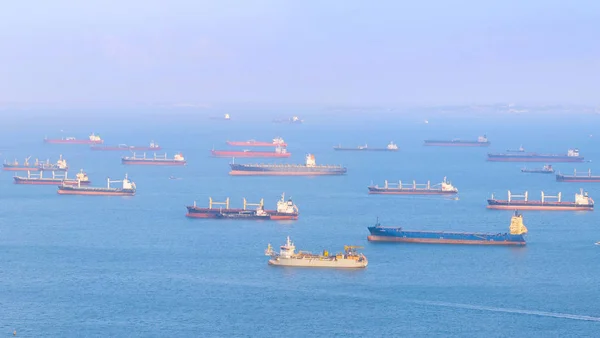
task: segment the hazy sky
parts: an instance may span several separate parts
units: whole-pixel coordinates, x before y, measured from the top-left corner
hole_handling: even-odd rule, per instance
[[[115,103],[215,103],[224,102],[344,104],[435,104],[513,102],[534,103],[600,103],[600,1],[510,0],[487,1],[315,0],[284,1],[168,0],[72,0],[5,1],[0,3],[0,102]]]

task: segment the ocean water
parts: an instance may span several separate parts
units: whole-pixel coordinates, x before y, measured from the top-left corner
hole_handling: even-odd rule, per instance
[[[1,160],[27,157],[56,160],[61,153],[74,172],[83,167],[95,185],[104,185],[106,178],[121,179],[126,172],[139,188],[135,197],[58,196],[55,187],[13,185],[11,172],[0,172],[0,335],[11,335],[14,330],[22,337],[58,336],[197,337],[259,337],[284,335],[294,337],[400,336],[489,337],[594,337],[600,332],[600,246],[600,214],[594,212],[522,212],[530,234],[525,248],[368,243],[367,228],[379,218],[382,224],[403,226],[408,229],[507,232],[511,211],[486,210],[486,200],[493,192],[499,197],[528,190],[531,198],[562,191],[564,200],[572,200],[581,187],[600,200],[600,184],[557,183],[552,175],[521,174],[519,163],[486,163],[486,152],[524,147],[533,151],[562,152],[576,146],[591,163],[554,165],[563,172],[592,169],[600,175],[599,117],[583,115],[543,118],[533,115],[468,117],[422,114],[350,116],[312,111],[293,111],[307,120],[303,125],[272,124],[268,112],[231,112],[234,120],[225,122],[187,113],[89,111],[84,122],[72,114],[64,118],[27,112],[38,118],[6,121],[0,127]],[[278,162],[302,163],[306,153],[314,153],[319,164],[345,164],[349,174],[337,177],[229,177],[227,159],[209,158],[209,149],[227,149],[226,140],[269,139],[281,135],[288,143],[292,158]],[[264,251],[269,242],[277,248],[289,234],[299,250],[342,250],[344,245],[362,245],[370,266],[359,271],[278,268],[268,266]],[[141,167],[120,165],[120,152],[91,152],[85,145],[43,145],[42,137],[85,136],[92,131],[100,134],[108,145],[122,143],[143,145],[154,139],[171,155],[181,150],[189,162],[186,167]],[[273,207],[282,193],[293,198],[301,213],[299,221],[187,220],[184,207],[196,201],[200,205],[230,197],[232,206],[241,206],[243,197],[254,203],[263,198],[267,207]],[[386,179],[438,183],[446,176],[459,190],[459,198],[367,195],[366,186]],[[475,138],[485,132],[492,143],[491,148],[441,148],[421,146],[424,138]],[[332,146],[385,145],[392,140],[401,147],[398,153],[333,152]],[[267,160],[239,159],[235,162],[271,162]]]

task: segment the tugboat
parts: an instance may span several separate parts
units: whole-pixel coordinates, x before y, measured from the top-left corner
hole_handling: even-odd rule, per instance
[[[553,169],[552,165],[547,164],[542,168],[532,168],[534,169],[523,168],[522,167],[521,172],[526,173],[536,173],[549,174],[554,173],[554,169]]]
[[[88,138],[87,140],[83,139],[77,139],[74,137],[68,137],[60,139],[50,139],[46,138],[44,139],[44,143],[55,144],[101,144],[104,142],[100,137],[99,135],[95,135],[93,132]]]
[[[567,175],[559,173],[556,176],[556,181],[561,182],[600,182],[600,176],[596,175],[592,175],[591,170],[590,168],[587,173],[587,174],[582,175],[577,173],[576,169],[574,169],[574,171],[573,175]]]
[[[378,221],[374,227],[368,227],[370,234],[367,238],[369,241],[382,242],[424,243],[431,244],[460,244],[483,245],[491,245],[522,246],[527,245],[524,236],[527,232],[527,229],[523,223],[523,216],[516,211],[511,219],[511,223],[509,229],[509,233],[477,233],[457,232],[435,231],[414,231],[404,230],[400,227],[396,228],[390,227],[382,227]]]
[[[54,171],[52,171],[52,178],[43,178],[43,171],[41,171],[37,174],[33,174],[31,171],[27,171],[27,177],[14,176],[14,183],[17,184],[40,185],[77,185],[79,184],[84,185],[88,185],[92,183],[89,178],[83,170],[76,174],[76,179],[67,179],[67,172],[61,173],[63,174],[58,174]]]
[[[307,176],[330,175],[342,175],[346,174],[347,170],[345,167],[333,165],[316,165],[315,156],[307,153],[305,165],[293,164],[238,164],[232,163],[230,164],[231,170],[229,174],[236,176],[252,176],[256,175],[267,176]]]
[[[270,257],[268,264],[275,266],[298,267],[342,268],[364,268],[368,265],[368,261],[365,255],[356,251],[362,248],[357,246],[344,246],[344,252],[331,255],[325,249],[322,254],[313,254],[309,252],[300,251],[296,254],[295,250],[295,246],[288,235],[286,243],[280,247],[280,253],[275,253],[269,243],[264,255]]]
[[[425,146],[440,146],[463,147],[486,147],[491,144],[487,139],[486,135],[482,136],[479,136],[477,140],[462,140],[458,139],[448,140],[425,140],[424,143]]]
[[[186,207],[188,211],[186,216],[192,218],[206,218],[229,219],[253,219],[276,220],[297,220],[299,215],[298,209],[291,199],[285,200],[285,194],[282,194],[281,199],[277,202],[277,206],[276,210],[264,210],[264,201],[262,198],[259,203],[248,203],[246,199],[243,199],[243,209],[235,209],[229,207],[229,198],[224,202],[214,202],[212,198],[209,198],[209,208],[203,208],[197,207],[196,202],[191,206]],[[224,205],[226,208],[213,208],[213,205]],[[248,209],[247,206],[256,206],[256,209]]]
[[[345,148],[340,145],[332,147],[337,151],[398,151],[398,147],[394,142],[390,142],[385,148],[369,148],[366,144],[363,146],[359,146],[355,148]]]
[[[187,163],[185,159],[181,153],[176,154],[173,159],[167,158],[167,154],[159,155],[155,153],[153,157],[149,157],[147,158],[145,152],[142,157],[137,157],[134,152],[133,156],[127,157],[122,157],[122,164],[127,165],[142,165],[165,166],[183,166]]]
[[[129,146],[125,144],[120,144],[116,146],[99,146],[101,145],[90,146],[90,149],[96,151],[153,151],[157,151],[161,150],[160,145],[151,140],[149,146]]]
[[[223,158],[228,157],[233,157],[256,158],[288,158],[292,155],[290,154],[285,147],[277,146],[274,151],[259,151],[245,150],[241,151],[225,150],[211,150],[211,155],[214,157],[219,157]]]
[[[386,180],[384,182],[384,186],[380,187],[377,185],[368,186],[369,194],[384,194],[407,195],[450,195],[458,193],[458,189],[455,187],[444,177],[443,181],[440,183],[432,186],[429,181],[425,184],[417,184],[416,181],[408,185],[403,185],[402,181],[400,181],[396,184],[390,183]]]
[[[508,191],[508,200],[499,200],[495,199],[493,193],[490,199],[487,200],[488,204],[487,208],[490,209],[513,210],[517,208],[523,210],[540,210],[575,211],[592,211],[594,208],[594,202],[592,198],[588,196],[588,193],[580,189],[580,193],[575,194],[575,202],[563,202],[561,199],[561,192],[554,196],[547,195],[542,191],[540,201],[530,201],[528,198],[528,191],[521,195],[512,194],[511,191]],[[514,200],[513,197],[522,198],[522,200]],[[547,199],[553,199],[550,201]]]
[[[3,170],[6,171],[40,171],[39,167],[40,165],[38,160],[36,159],[35,163],[33,163],[33,165],[29,163],[30,156],[25,159],[23,164],[20,164],[16,159],[12,162],[6,162],[6,159],[3,165]]]
[[[110,178],[107,178],[107,187],[90,187],[82,186],[79,180],[77,185],[67,185],[63,184],[58,187],[58,194],[63,195],[85,195],[108,196],[131,196],[135,195],[136,189],[135,183],[129,180],[126,173],[124,180],[111,181]],[[118,183],[122,181],[122,188],[112,188],[110,183]]]
[[[277,137],[272,140],[272,142],[268,142],[252,140],[244,141],[227,141],[226,143],[231,146],[238,146],[261,147],[287,147],[287,145],[284,140],[280,137]]]

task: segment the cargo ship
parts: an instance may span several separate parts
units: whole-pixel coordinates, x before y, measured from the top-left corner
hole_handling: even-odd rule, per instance
[[[584,157],[580,156],[579,149],[569,149],[567,154],[562,155],[558,154],[543,154],[532,152],[510,153],[489,153],[487,160],[493,162],[555,162],[553,163],[562,162],[584,162]]]
[[[365,255],[356,251],[362,248],[357,246],[344,246],[344,252],[331,255],[326,249],[322,254],[315,254],[303,251],[295,252],[295,246],[288,236],[285,244],[280,247],[280,253],[274,252],[272,247],[269,243],[264,255],[270,257],[268,264],[273,266],[296,267],[342,268],[364,268],[368,265],[368,261]]]
[[[390,142],[385,148],[369,148],[367,144],[353,148],[342,147],[341,145],[335,146],[333,148],[334,150],[339,151],[398,151],[398,147],[394,142]]]
[[[512,210],[516,209],[527,210],[546,210],[569,211],[592,211],[594,208],[594,201],[582,188],[579,193],[575,193],[575,202],[564,202],[561,197],[562,195],[560,192],[554,196],[546,195],[542,190],[541,195],[541,200],[537,201],[530,201],[528,198],[528,191],[521,195],[516,195],[508,191],[508,200],[499,200],[495,199],[493,193],[490,199],[487,200],[488,204],[487,209],[505,209]],[[515,197],[523,199],[514,200]]]
[[[96,151],[158,151],[162,149],[158,144],[151,140],[149,146],[129,146],[125,144],[120,144],[116,146],[106,146],[96,145],[90,146],[90,149]]]
[[[554,169],[553,169],[552,165],[544,165],[544,167],[542,168],[523,168],[522,167],[521,172],[526,173],[540,173],[547,174],[554,173]]]
[[[369,241],[380,242],[424,243],[427,244],[454,244],[487,245],[523,246],[526,245],[525,236],[528,230],[523,223],[523,216],[516,211],[512,217],[508,233],[480,233],[458,232],[436,231],[420,231],[404,230],[400,227],[383,227],[377,222],[375,226],[368,227],[370,234],[367,238]]]
[[[463,140],[459,139],[447,140],[425,140],[424,143],[425,146],[441,146],[464,147],[486,147],[491,144],[485,135],[483,136],[479,136],[477,140]]]
[[[167,154],[159,155],[155,153],[153,157],[146,157],[145,152],[142,157],[138,157],[134,152],[133,156],[127,157],[122,157],[122,164],[127,165],[141,165],[164,166],[182,166],[186,165],[186,161],[181,153],[175,154],[173,159],[167,158]]]
[[[556,181],[561,182],[600,182],[600,176],[596,175],[596,176],[592,175],[591,170],[590,168],[587,173],[582,175],[577,173],[576,169],[575,168],[573,175],[567,175],[559,173],[556,176]]]
[[[255,158],[289,158],[291,155],[291,153],[287,152],[287,149],[283,147],[277,146],[274,151],[262,151],[244,150],[240,151],[228,150],[211,150],[211,156],[216,157],[224,158],[225,157],[232,157]]]
[[[186,216],[192,218],[232,219],[277,220],[297,220],[299,215],[299,211],[297,207],[293,202],[291,198],[286,201],[283,193],[281,198],[277,203],[276,210],[264,210],[264,201],[262,198],[259,203],[248,203],[244,197],[243,202],[243,209],[229,208],[229,198],[224,202],[214,202],[212,198],[209,198],[209,207],[205,208],[197,207],[196,202],[191,206],[186,207],[188,211]],[[255,206],[255,209],[248,209],[249,206]],[[217,205],[226,207],[213,207]]]
[[[12,162],[5,162],[3,165],[3,171],[32,171],[30,172],[38,171],[68,171],[68,166],[66,160],[63,159],[61,154],[58,161],[54,164],[48,160],[45,162],[41,162],[36,159],[34,163],[30,165],[29,161],[30,157],[26,158],[23,164],[19,164],[19,163],[16,159]]]
[[[129,180],[126,174],[124,180],[111,181],[109,177],[107,180],[107,187],[94,187],[84,186],[83,187],[79,180],[77,185],[67,185],[63,184],[58,187],[58,194],[65,195],[85,195],[108,196],[131,196],[135,195],[136,189],[135,183]],[[117,188],[111,187],[111,183],[118,183],[121,182],[123,187]]]
[[[316,165],[315,157],[311,154],[306,155],[306,165],[292,164],[238,164],[232,163],[230,164],[231,170],[229,174],[236,176],[251,176],[255,175],[272,176],[307,176],[330,175],[342,175],[346,174],[347,170],[345,167],[333,165]]]
[[[252,140],[244,141],[227,141],[226,143],[231,146],[238,146],[261,147],[287,147],[287,145],[283,139],[279,137],[276,137],[270,142]]]
[[[415,180],[410,184],[403,184],[401,180],[397,183],[389,183],[386,179],[382,187],[375,185],[368,186],[369,194],[383,194],[406,195],[452,195],[458,193],[458,189],[455,187],[444,177],[443,181],[439,184],[431,185],[429,180],[426,184],[417,184]]]
[[[230,121],[231,119],[230,114],[225,114],[222,116],[213,116],[209,118],[212,120],[219,120]]]
[[[93,132],[88,138],[87,140],[83,139],[77,139],[74,137],[69,137],[58,139],[50,139],[46,138],[44,139],[44,143],[55,144],[101,144],[104,142],[99,135],[95,135]]]
[[[75,179],[69,179],[66,172],[58,174],[54,171],[52,171],[52,177],[43,177],[43,170],[35,174],[28,170],[26,177],[18,176],[14,176],[14,183],[17,184],[42,185],[59,185],[63,184],[68,185],[88,185],[92,183],[89,178],[85,172],[82,170],[77,174]]]
[[[274,119],[273,122],[276,123],[282,123],[297,124],[301,124],[305,121],[296,116],[293,116],[293,117],[286,119]]]

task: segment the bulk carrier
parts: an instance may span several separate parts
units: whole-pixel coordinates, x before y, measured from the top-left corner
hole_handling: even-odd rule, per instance
[[[269,243],[264,255],[270,257],[268,264],[273,266],[296,267],[342,268],[364,268],[368,265],[368,261],[365,255],[356,251],[362,247],[355,246],[344,246],[344,252],[331,255],[325,249],[322,254],[313,254],[309,252],[300,251],[296,254],[295,250],[295,246],[288,236],[285,244],[280,247],[280,253],[275,253]]]
[[[257,175],[268,176],[309,176],[332,175],[342,175],[346,174],[347,170],[345,167],[333,165],[316,165],[315,156],[307,153],[305,165],[293,164],[238,164],[232,163],[230,164],[231,170],[229,174],[236,176],[253,176]]]
[[[506,153],[489,153],[487,160],[493,162],[545,162],[549,163],[568,162],[584,162],[584,157],[580,156],[579,149],[569,149],[567,153],[562,155],[558,154],[543,154],[532,152]]]
[[[138,157],[134,152],[133,156],[126,157],[122,157],[121,163],[125,165],[140,165],[163,166],[183,166],[187,163],[185,159],[181,153],[175,154],[173,159],[167,158],[167,154],[159,155],[155,153],[153,157],[146,157],[145,152],[142,157]]]
[[[63,184],[58,187],[58,194],[65,195],[85,195],[108,196],[131,196],[135,195],[136,189],[135,183],[129,180],[126,174],[124,180],[111,181],[110,178],[107,178],[107,187],[90,187],[82,186],[80,181],[77,185],[67,185]],[[123,187],[119,188],[115,188],[111,187],[111,183],[118,183],[121,182]]]
[[[55,144],[101,144],[104,142],[99,135],[95,135],[93,132],[88,138],[87,140],[83,139],[77,139],[74,137],[68,137],[60,139],[50,139],[46,138],[44,139],[44,143]]]
[[[226,143],[231,146],[238,146],[261,147],[287,147],[287,143],[280,137],[277,137],[272,140],[272,142],[268,142],[252,140],[244,141],[227,141]]]
[[[82,170],[76,174],[76,179],[71,179],[67,178],[67,172],[62,173],[58,174],[54,171],[52,171],[52,177],[47,178],[43,177],[43,171],[34,174],[30,171],[27,171],[27,177],[14,176],[14,183],[17,184],[40,185],[59,185],[63,184],[68,185],[89,185],[91,182],[85,172]]]
[[[374,227],[368,227],[370,234],[367,238],[369,241],[382,242],[424,243],[429,244],[460,244],[483,245],[493,245],[522,246],[526,245],[525,234],[527,233],[527,229],[523,223],[523,216],[516,211],[512,217],[509,229],[509,233],[480,233],[458,232],[434,231],[416,231],[404,230],[400,227],[382,227],[378,221]]]
[[[264,210],[264,201],[262,198],[259,203],[248,203],[244,197],[243,202],[243,209],[229,208],[229,198],[224,202],[215,202],[209,197],[209,207],[205,208],[197,207],[196,202],[191,206],[186,207],[188,211],[186,216],[192,218],[230,219],[276,220],[297,220],[299,215],[299,211],[297,207],[293,202],[291,198],[286,201],[283,193],[281,198],[277,203],[276,210]],[[226,208],[218,207],[212,207],[215,205],[222,205]],[[257,209],[248,209],[249,206],[255,206]]]
[[[487,200],[488,204],[487,209],[505,209],[512,210],[516,209],[527,210],[546,210],[569,211],[592,211],[594,207],[594,201],[582,188],[579,193],[575,193],[575,202],[562,202],[562,195],[560,192],[554,196],[546,195],[542,190],[541,195],[541,200],[537,201],[530,201],[528,198],[528,191],[521,195],[516,195],[508,191],[508,200],[499,200],[495,199],[493,193],[490,199]],[[515,197],[523,199],[514,200]]]
[[[596,176],[592,175],[591,170],[590,168],[587,173],[582,175],[577,173],[576,169],[575,168],[573,175],[567,175],[559,173],[556,176],[556,181],[561,182],[600,182],[600,176],[596,175]]]
[[[425,146],[440,146],[463,147],[486,147],[491,144],[488,140],[486,136],[479,136],[477,140],[463,140],[459,139],[447,140],[425,140],[424,143]]]
[[[222,157],[220,158],[229,157],[257,158],[288,158],[292,155],[283,147],[277,146],[274,151],[262,151],[244,150],[240,151],[226,150],[211,150],[211,155],[214,157]]]
[[[90,147],[91,150],[98,151],[158,151],[162,149],[161,146],[153,141],[152,140],[148,146],[129,146],[125,144],[120,144],[116,146],[107,146],[95,145]]]
[[[384,185],[381,187],[377,185],[368,186],[369,194],[384,194],[407,195],[450,195],[458,193],[458,189],[455,187],[444,177],[443,181],[440,183],[432,186],[429,181],[425,184],[418,184],[414,180],[412,184],[403,184],[401,180],[397,183],[390,183],[386,180],[384,181]]]
[[[45,162],[40,162],[36,159],[34,163],[30,165],[29,160],[31,157],[26,158],[23,164],[19,164],[19,163],[16,159],[12,162],[5,162],[3,165],[3,170],[6,171],[68,171],[68,166],[66,161],[61,154],[58,161],[54,164],[48,160]]]
[[[341,145],[335,146],[333,148],[334,150],[339,151],[389,151],[393,152],[398,151],[398,147],[394,142],[390,142],[385,148],[369,148],[367,144],[353,148],[342,147]]]

